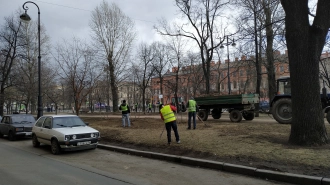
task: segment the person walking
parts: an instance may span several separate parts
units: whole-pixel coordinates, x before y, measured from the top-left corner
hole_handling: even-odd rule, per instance
[[[126,122],[125,120],[127,120],[127,126],[128,127],[132,126],[130,125],[130,121],[129,117],[130,109],[127,103],[126,104],[126,100],[123,100],[121,106],[120,104],[119,110],[123,111],[122,112],[122,126],[124,127],[126,126],[125,122]]]
[[[160,104],[160,115],[162,120],[164,121],[166,130],[167,131],[167,135],[168,145],[172,144],[171,143],[171,127],[173,130],[175,135],[176,141],[179,145],[180,141],[180,140],[177,127],[176,121],[176,117],[174,113],[176,111],[176,107],[171,105],[166,105]]]
[[[196,109],[198,112],[198,107],[196,102],[192,96],[189,101],[188,101],[186,106],[188,109],[188,128],[186,129],[191,129],[191,117],[193,120],[193,129],[196,129]]]

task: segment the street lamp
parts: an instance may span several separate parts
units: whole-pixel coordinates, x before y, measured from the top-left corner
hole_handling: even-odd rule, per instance
[[[231,90],[230,77],[230,65],[229,52],[229,48],[228,46],[230,45],[234,47],[236,46],[236,42],[235,44],[234,39],[230,42],[229,41],[229,36],[225,36],[226,38],[227,43],[224,43],[227,47],[227,53],[228,67],[227,71],[228,83],[228,94],[231,94]],[[223,44],[219,47],[222,49],[224,48],[224,45]]]
[[[31,19],[29,15],[27,13],[28,7],[24,4],[31,3],[37,6],[38,10],[38,54],[39,52],[38,59],[38,113],[37,118],[43,116],[42,95],[41,97],[41,63],[40,46],[40,10],[37,4],[31,1],[28,1],[24,3],[23,6],[22,6],[25,11],[26,12],[19,16],[24,21],[30,21]]]

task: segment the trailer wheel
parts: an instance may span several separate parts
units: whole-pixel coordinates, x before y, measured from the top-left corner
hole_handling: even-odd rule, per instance
[[[208,117],[208,113],[207,110],[199,110],[198,115],[203,121],[206,121]]]
[[[215,119],[220,119],[221,117],[221,110],[218,108],[214,109],[212,111],[212,117]]]
[[[240,122],[242,119],[242,113],[238,110],[234,109],[236,110],[232,110],[230,113],[230,120],[233,122]]]
[[[291,99],[287,98],[284,98],[277,100],[272,107],[272,112],[271,112],[275,120],[281,124],[291,124],[292,120],[292,106]]]
[[[244,111],[243,110],[242,115],[245,120],[253,120],[255,116],[253,111]]]

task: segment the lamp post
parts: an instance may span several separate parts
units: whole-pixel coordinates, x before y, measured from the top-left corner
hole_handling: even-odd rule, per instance
[[[20,14],[20,18],[25,21],[30,21],[31,19],[29,15],[27,13],[28,7],[24,5],[26,4],[29,3],[35,4],[38,9],[38,113],[37,118],[43,116],[42,95],[41,97],[41,62],[40,45],[40,10],[37,4],[31,1],[28,1],[24,3],[23,6],[22,6],[25,11],[26,12],[21,15]]]
[[[234,47],[236,46],[236,42],[235,44],[234,39],[230,42],[229,41],[229,36],[225,36],[226,38],[227,43],[223,43],[227,46],[227,54],[228,66],[227,70],[228,84],[228,94],[231,94],[231,90],[230,77],[230,66],[229,51],[229,45],[233,46]],[[225,47],[222,45],[219,47],[222,49]]]

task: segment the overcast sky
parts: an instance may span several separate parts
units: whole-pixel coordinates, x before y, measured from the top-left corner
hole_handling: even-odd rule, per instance
[[[95,8],[95,7],[100,5],[103,0],[33,0],[39,6],[41,23],[45,26],[48,35],[50,36],[52,45],[54,45],[62,39],[69,39],[75,36],[84,39],[88,39],[90,34],[89,22],[91,18],[91,13]],[[135,26],[138,33],[137,38],[138,42],[142,41],[150,43],[150,42],[161,39],[160,36],[155,33],[153,27],[162,16],[170,22],[177,17],[177,8],[175,7],[174,0],[105,0],[110,4],[113,2],[117,4],[121,10],[135,22]],[[0,25],[4,25],[4,17],[14,15],[18,9],[22,9],[22,6],[27,0],[0,0],[1,9],[0,14]],[[38,21],[38,9],[33,3],[27,3],[29,10],[27,12],[33,20]]]

